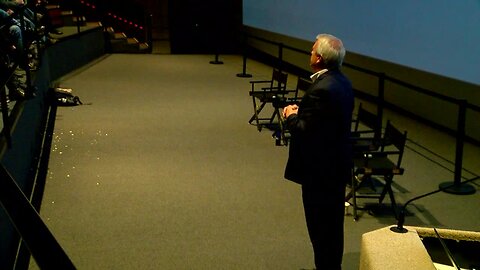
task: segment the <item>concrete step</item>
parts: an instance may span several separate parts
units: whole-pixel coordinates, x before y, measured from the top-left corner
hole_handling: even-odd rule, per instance
[[[110,42],[111,48],[111,52],[114,53],[148,53],[150,52],[150,48],[148,44],[146,43],[134,42],[133,39],[111,39]]]
[[[132,37],[128,37],[125,33],[121,32],[116,32],[113,27],[109,27],[104,30],[108,36],[112,54],[113,53],[150,53],[150,46],[146,43],[141,42],[137,39]]]

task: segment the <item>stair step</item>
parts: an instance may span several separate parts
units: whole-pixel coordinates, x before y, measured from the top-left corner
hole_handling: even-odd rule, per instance
[[[137,38],[129,37],[123,32],[115,32],[114,28],[110,26],[105,29],[105,31],[108,35],[112,53],[150,53],[150,46],[146,43],[140,43]]]
[[[147,50],[151,47],[147,44],[149,43],[140,43],[139,45],[139,49],[143,51],[143,50]]]
[[[125,33],[121,32],[117,32],[113,34],[113,38],[116,39],[127,39],[127,37]]]
[[[125,40],[110,40],[111,47],[112,53],[149,53],[149,48],[148,44],[144,43],[129,43]]]
[[[84,25],[89,27],[102,26],[102,23],[99,21],[86,21]]]
[[[139,41],[135,38],[127,38],[127,43],[130,44],[139,44]]]

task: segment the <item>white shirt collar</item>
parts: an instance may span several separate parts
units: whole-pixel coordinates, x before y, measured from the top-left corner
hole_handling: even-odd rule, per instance
[[[320,76],[328,71],[328,69],[323,69],[315,73],[310,76],[311,80],[314,81]]]

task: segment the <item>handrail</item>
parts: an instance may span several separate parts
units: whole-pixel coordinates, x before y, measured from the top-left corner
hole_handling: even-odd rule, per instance
[[[480,106],[477,106],[473,104],[469,103],[466,105],[467,107],[468,108],[475,111],[480,112]]]
[[[396,78],[386,75],[383,73],[378,72],[361,67],[348,63],[343,62],[343,66],[372,75],[379,76],[383,75],[383,78],[389,81],[404,87],[409,88],[417,92],[440,99],[446,101],[457,104],[459,103],[459,99],[454,98],[447,96],[439,94],[430,90],[413,85]],[[308,55],[310,54],[310,52],[290,46],[286,45],[282,43],[273,41],[260,37],[249,34],[244,33],[247,38],[251,38],[275,45],[293,51]],[[467,103],[466,107],[475,111],[480,112],[480,107],[473,104]]]
[[[28,199],[4,166],[0,163],[0,203],[6,211],[10,219],[26,244],[41,269],[76,269],[74,265],[68,256],[59,244]]]
[[[310,55],[310,52],[302,49],[297,48],[278,42],[273,41],[260,37],[244,33],[247,39],[248,37],[262,41],[266,43],[269,43],[274,45],[281,46],[284,48],[300,53],[307,55]],[[346,63],[344,61],[343,65],[352,69],[366,73],[370,75],[379,76],[380,73],[375,71],[370,70],[362,67],[356,66],[352,64]]]
[[[120,5],[117,3],[113,4],[105,3],[109,1],[97,1],[97,6],[92,2],[93,0],[82,1],[77,0],[77,12],[80,14],[88,14],[92,12],[99,17],[105,27],[113,25],[123,31],[127,32],[135,37],[140,39],[140,41],[147,43],[151,49],[152,41],[152,14],[148,13],[144,8],[134,1],[122,1]],[[88,8],[88,11],[85,11],[84,8]],[[124,8],[128,5],[128,9]]]
[[[383,117],[383,108],[385,104],[384,94],[385,90],[385,81],[388,81],[425,95],[445,101],[458,105],[457,128],[454,130],[456,139],[455,162],[454,182],[455,186],[453,190],[450,190],[450,193],[461,194],[470,194],[476,191],[470,186],[460,186],[461,180],[463,153],[463,148],[466,137],[465,131],[466,119],[466,114],[467,108],[480,113],[480,107],[469,103],[467,100],[454,98],[437,93],[427,89],[422,88],[387,75],[384,73],[374,71],[367,69],[348,63],[343,63],[343,66],[371,75],[378,77],[378,95],[376,98],[377,112],[379,117]],[[248,47],[248,38],[250,38],[278,46],[279,50],[277,69],[281,70],[283,66],[283,50],[286,49],[308,55],[310,54],[310,52],[267,39],[243,32],[244,38],[244,46]],[[246,68],[247,51],[244,47],[243,53],[244,53],[243,59],[244,73]],[[448,185],[448,182],[440,185]]]

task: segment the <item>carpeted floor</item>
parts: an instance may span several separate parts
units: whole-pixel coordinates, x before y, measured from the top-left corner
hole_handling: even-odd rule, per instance
[[[241,56],[221,56],[224,65],[211,65],[212,55],[138,55],[116,54],[109,55],[62,79],[59,85],[72,88],[86,105],[74,107],[63,107],[58,109],[49,173],[40,214],[78,269],[296,269],[313,267],[313,259],[305,226],[299,186],[282,179],[288,151],[286,147],[276,147],[269,131],[259,132],[247,122],[253,111],[251,99],[248,95],[250,79],[236,77],[242,70]],[[400,202],[436,188],[440,182],[453,180],[453,167],[454,139],[391,113],[386,116],[403,129],[408,130],[410,139],[404,160],[406,174],[395,179],[394,191]],[[479,191],[475,195],[463,196],[440,193],[412,204],[406,224],[480,231]],[[358,269],[361,234],[396,223],[392,216],[373,216],[363,212],[358,223],[347,215],[345,225],[346,232],[344,270]],[[464,177],[469,178],[480,174],[480,149],[468,144],[465,148]],[[268,79],[272,68],[250,61],[247,71],[255,76],[251,79]],[[445,158],[437,158],[412,142],[417,142]],[[38,268],[32,261],[30,269]],[[292,85],[297,80],[290,78]]]

